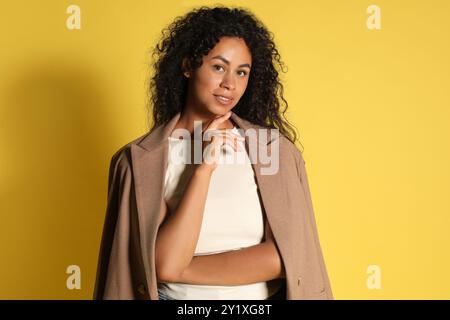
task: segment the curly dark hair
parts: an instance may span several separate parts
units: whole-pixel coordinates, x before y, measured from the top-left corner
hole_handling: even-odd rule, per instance
[[[182,61],[186,56],[187,64],[190,70],[194,70],[202,65],[202,58],[210,52],[223,36],[239,37],[243,39],[251,52],[253,62],[247,87],[242,97],[232,111],[240,117],[255,124],[268,128],[278,128],[279,132],[295,144],[297,137],[294,127],[290,125],[285,116],[288,104],[283,95],[283,86],[280,81],[277,66],[284,73],[283,64],[274,42],[272,33],[248,10],[241,8],[230,8],[219,5],[213,8],[202,6],[189,12],[185,15],[177,18],[166,28],[162,30],[162,35],[152,52],[154,74],[149,83],[149,115],[153,111],[153,125],[151,131],[159,125],[167,123],[176,113],[181,112],[186,102],[188,80],[183,76]],[[284,103],[284,109],[280,112],[280,102],[278,98]]]

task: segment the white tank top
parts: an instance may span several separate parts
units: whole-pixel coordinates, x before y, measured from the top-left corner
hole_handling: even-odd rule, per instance
[[[241,148],[236,152],[229,146],[223,146],[220,157],[219,164],[212,174],[205,206],[200,234],[194,255],[204,255],[239,249],[262,243],[264,236],[264,221],[262,209],[258,195],[257,186],[251,164],[245,149],[245,141],[237,141]],[[179,300],[214,299],[214,300],[245,299],[264,300],[273,294],[281,285],[281,278],[271,281],[235,286],[197,285],[177,283],[158,283],[158,290],[172,298]],[[193,160],[191,162],[190,141],[169,137],[169,150],[168,167],[166,172],[164,197],[171,212],[174,212],[193,173]],[[234,127],[231,132],[244,136]]]

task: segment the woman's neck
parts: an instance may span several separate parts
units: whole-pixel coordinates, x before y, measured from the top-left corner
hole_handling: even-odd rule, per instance
[[[206,127],[215,117],[208,117],[201,115],[196,114],[192,112],[182,112],[178,121],[173,130],[182,128],[190,132],[191,137],[193,136],[194,128],[195,121],[199,122],[200,120],[202,127],[202,131],[204,131]],[[218,129],[231,129],[236,126],[234,122],[230,118],[220,125]]]

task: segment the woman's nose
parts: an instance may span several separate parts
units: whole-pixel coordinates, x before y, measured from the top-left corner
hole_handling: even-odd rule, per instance
[[[223,79],[221,85],[223,87],[227,88],[229,90],[234,90],[235,88],[235,83],[233,77],[228,75],[228,76],[226,75]]]

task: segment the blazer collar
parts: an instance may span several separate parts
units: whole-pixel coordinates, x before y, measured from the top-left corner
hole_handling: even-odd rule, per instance
[[[156,128],[151,132],[146,135],[141,141],[137,143],[139,146],[148,151],[151,151],[163,146],[168,139],[175,127],[182,113],[178,112],[175,116],[170,119],[165,125],[161,125]],[[232,111],[230,118],[236,123],[238,127],[244,130],[244,134],[248,129],[253,129],[257,131],[259,129],[265,129],[264,127],[253,123],[242,118]],[[268,144],[272,142],[279,137],[277,136],[271,140],[270,139],[269,129],[268,132],[268,139],[262,140],[258,139],[259,144]]]

